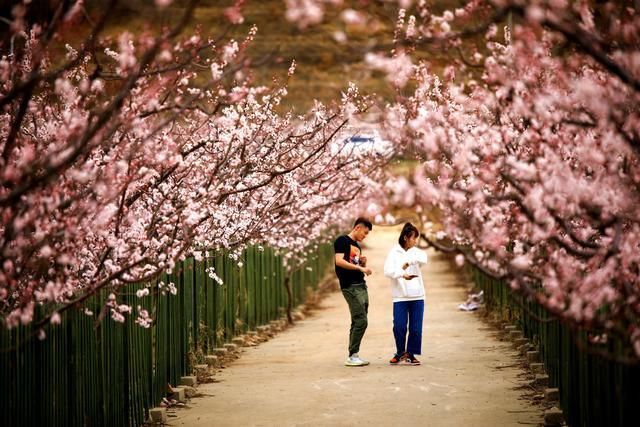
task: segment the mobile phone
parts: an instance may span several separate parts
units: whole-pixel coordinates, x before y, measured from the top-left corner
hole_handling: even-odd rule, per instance
[[[409,279],[407,280],[410,280],[414,278],[418,277],[418,275],[409,275]]]

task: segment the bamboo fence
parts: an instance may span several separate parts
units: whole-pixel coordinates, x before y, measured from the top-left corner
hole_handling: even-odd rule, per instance
[[[476,285],[484,291],[485,302],[488,310],[499,314],[502,319],[516,324],[527,338],[538,347],[549,379],[549,387],[558,387],[560,405],[568,425],[573,426],[593,427],[597,426],[620,427],[638,425],[638,416],[636,411],[640,408],[640,365],[634,365],[619,363],[612,357],[605,358],[595,352],[618,356],[624,352],[620,341],[609,339],[605,344],[591,344],[587,338],[588,332],[584,330],[576,330],[554,318],[540,305],[512,292],[507,283],[495,279],[472,267],[467,268]]]
[[[242,268],[224,251],[201,262],[188,259],[178,265],[171,274],[164,275],[152,283],[127,287],[127,294],[119,294],[118,301],[132,306],[134,311],[123,324],[114,322],[108,315],[96,325],[96,317],[110,291],[101,292],[85,306],[95,313],[90,317],[80,310],[68,310],[62,316],[61,324],[47,328],[47,338],[39,341],[29,326],[10,330],[0,327],[0,387],[4,392],[0,402],[3,426],[141,426],[147,418],[149,409],[158,405],[167,394],[168,384],[177,385],[182,376],[191,374],[195,364],[204,363],[204,356],[213,349],[259,326],[283,317],[288,301],[282,256],[269,247],[249,247],[242,254]],[[291,272],[292,307],[303,303],[308,292],[315,289],[333,261],[332,247],[327,243],[312,251],[305,265]],[[148,329],[134,323],[138,306],[147,310],[155,321]],[[221,286],[206,273],[211,266],[223,281]],[[143,298],[136,297],[136,290],[150,286],[150,295]],[[177,289],[176,295],[167,295],[167,283],[174,283]]]

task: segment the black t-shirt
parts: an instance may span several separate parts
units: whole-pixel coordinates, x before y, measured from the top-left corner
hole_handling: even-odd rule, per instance
[[[352,239],[347,235],[344,235],[337,238],[334,243],[334,253],[344,253],[344,259],[349,262],[356,265],[360,265],[361,248],[356,241]],[[341,290],[355,284],[365,284],[364,274],[360,271],[346,269],[335,265],[335,271],[340,283]]]

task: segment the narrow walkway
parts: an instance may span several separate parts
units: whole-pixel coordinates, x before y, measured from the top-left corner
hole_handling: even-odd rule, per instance
[[[392,306],[388,281],[382,274],[385,255],[396,240],[398,231],[378,228],[368,236],[364,250],[375,273],[369,278],[370,305],[369,326],[360,351],[361,356],[371,361],[371,366],[359,368],[345,367],[349,320],[347,305],[339,291],[324,300],[320,311],[267,342],[245,350],[241,358],[216,375],[217,383],[199,385],[199,392],[206,396],[191,400],[190,409],[178,411],[178,417],[169,420],[171,426],[211,426],[222,425],[247,426],[492,426],[538,425],[542,420],[540,411],[521,397],[524,379],[510,344],[496,340],[493,331],[472,314],[458,311],[457,306],[466,296],[449,264],[438,253],[429,252],[430,262],[423,269],[427,291],[422,366],[389,366],[388,361],[394,350],[391,328]]]

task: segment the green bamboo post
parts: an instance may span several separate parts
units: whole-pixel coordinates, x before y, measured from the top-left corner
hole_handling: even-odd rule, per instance
[[[216,291],[215,294],[215,308],[216,310],[214,323],[215,339],[215,346],[218,347],[222,345],[224,341],[225,319],[224,320],[225,312],[225,293],[227,284],[225,283],[224,264],[225,251],[218,251],[215,258],[215,266],[217,274],[222,280],[224,284],[215,286]]]
[[[220,339],[219,344],[222,345],[226,341],[229,334],[229,329],[230,325],[229,318],[230,314],[229,309],[228,295],[231,287],[228,264],[228,251],[222,251],[219,259],[221,270],[221,275],[224,284],[219,289],[219,296],[220,298],[218,306],[220,311],[219,323],[220,331]]]
[[[179,264],[182,271],[182,303],[184,315],[183,320],[184,339],[183,342],[183,352],[185,356],[185,371],[190,371],[194,367],[188,365],[188,354],[191,349],[197,347],[195,332],[196,327],[195,318],[196,309],[194,303],[194,279],[195,275],[194,268],[194,262],[193,258],[188,258]]]
[[[168,383],[175,384],[173,378],[173,360],[172,343],[174,338],[171,330],[172,322],[172,301],[166,297],[166,287],[168,280],[167,275],[161,275],[159,280],[165,284],[164,288],[165,292],[160,294],[159,299],[162,305],[163,309],[160,314],[162,317],[162,327],[161,338],[158,343],[162,357],[162,362],[159,367],[159,371],[163,373],[163,380],[158,391],[161,397],[166,396]]]
[[[297,271],[297,282],[295,286],[296,286],[297,290],[297,302],[296,300],[297,305],[301,304],[304,300],[305,289],[304,284],[304,265],[300,267],[299,267]]]
[[[127,421],[129,425],[137,425],[139,414],[142,408],[139,404],[141,396],[141,390],[139,390],[139,384],[140,378],[137,355],[144,349],[139,346],[137,331],[135,329],[136,325],[132,314],[127,320],[125,334],[128,345],[125,343],[124,350],[126,354],[125,361],[129,365],[127,375],[128,382],[127,393]],[[125,297],[125,302],[133,307],[135,314],[136,302],[132,296]],[[141,287],[138,285],[130,286],[131,292],[137,291]]]
[[[233,302],[234,289],[235,287],[233,269],[234,271],[234,266],[233,261],[230,257],[228,252],[225,252],[223,259],[224,277],[225,286],[223,286],[224,296],[223,304],[224,302],[224,342],[229,342],[234,335],[235,327],[235,308]]]
[[[181,274],[176,270],[169,276],[168,280],[175,285],[178,294],[174,295],[168,293],[166,297],[170,299],[171,315],[171,324],[172,338],[170,350],[173,354],[173,359],[172,370],[174,377],[173,385],[178,385],[181,377],[186,373],[185,362],[186,364],[186,353],[183,353],[184,343],[184,330],[182,323],[184,318],[183,305],[183,292],[181,280]]]
[[[174,329],[175,305],[175,300],[174,296],[170,295],[168,291],[168,284],[173,281],[171,276],[162,275],[161,278],[165,285],[166,293],[160,297],[165,301],[166,312],[165,331],[165,340],[163,344],[163,350],[166,356],[166,363],[164,367],[167,377],[167,383],[174,385],[176,385],[176,374],[175,370],[176,364],[176,355],[175,350],[178,343],[178,337],[176,337]],[[166,387],[163,391],[165,396],[167,393]]]
[[[264,323],[263,298],[264,288],[262,285],[262,261],[263,252],[256,248],[255,257],[254,282],[254,288],[256,303],[256,325],[263,325]]]
[[[263,249],[260,253],[259,261],[260,263],[260,273],[257,284],[260,290],[261,298],[261,305],[260,307],[262,315],[261,318],[261,324],[266,324],[269,320],[269,312],[268,305],[269,293],[268,284],[266,283],[267,277],[267,266],[266,259],[268,251],[268,248],[263,246]]]
[[[154,335],[153,348],[155,356],[153,361],[154,383],[154,401],[159,402],[164,397],[167,380],[166,369],[166,355],[164,351],[164,345],[166,345],[166,308],[165,310],[166,300],[160,294],[158,287],[158,281],[155,281],[155,287],[156,293],[154,297],[156,309],[155,312],[156,319],[154,330]]]
[[[280,272],[279,268],[280,258],[277,252],[274,251],[272,258],[272,270],[273,284],[275,299],[275,316],[278,320],[283,316],[284,312],[284,307],[282,303],[282,297],[284,290],[283,284],[280,278]]]
[[[90,399],[91,410],[89,415],[98,419],[102,419],[102,405],[98,403],[102,401],[102,395],[99,393],[102,389],[102,377],[100,374],[100,356],[101,352],[100,343],[98,340],[99,335],[99,331],[96,331],[93,325],[94,317],[85,319],[85,330],[86,332],[85,339],[89,346],[89,351],[87,351],[87,369],[85,372],[90,380],[88,389],[86,391],[88,395],[86,399]],[[95,317],[99,312],[100,306],[95,304],[92,311]],[[93,298],[94,302],[103,297],[99,294]]]
[[[68,326],[70,328],[71,342],[69,352],[72,356],[75,369],[72,371],[73,379],[70,391],[71,396],[76,397],[70,401],[72,406],[70,420],[74,425],[82,425],[83,421],[82,412],[85,407],[85,400],[87,396],[83,386],[86,371],[84,365],[83,354],[89,355],[89,348],[83,343],[83,339],[86,332],[83,327],[82,317],[86,317],[79,312],[74,312],[69,314],[67,318]]]
[[[208,333],[207,346],[209,351],[216,346],[216,296],[218,283],[207,276],[206,281],[206,313],[207,313],[205,322]],[[206,261],[207,268],[215,267],[215,258],[208,258]],[[220,272],[216,272],[217,275]]]
[[[279,290],[279,299],[280,315],[284,315],[286,313],[287,299],[286,291],[284,287],[284,271],[283,258],[281,254],[276,257],[277,275],[277,286]]]
[[[229,338],[229,342],[234,337],[238,335],[240,330],[238,320],[239,320],[240,308],[238,302],[238,298],[240,283],[238,272],[238,261],[234,259],[231,259],[229,264],[232,287],[230,291],[229,299],[231,327],[231,334]]]
[[[253,265],[251,279],[252,287],[253,303],[254,323],[254,327],[258,327],[261,323],[260,310],[260,289],[259,282],[260,268],[259,261],[260,253],[255,245],[253,248]]]
[[[180,278],[180,285],[178,289],[180,300],[180,317],[178,320],[178,325],[181,335],[182,375],[186,374],[190,372],[192,367],[190,366],[188,357],[192,343],[192,320],[193,316],[192,311],[192,285],[187,281],[193,277],[192,272],[186,272],[186,262],[177,262],[176,268]]]
[[[255,273],[254,271],[255,267],[254,254],[255,250],[254,247],[248,247],[245,252],[245,259],[246,263],[245,270],[245,274],[247,286],[247,322],[249,330],[255,330],[256,326],[255,307],[255,288],[254,290],[255,283],[254,279]]]
[[[149,334],[149,329],[140,327],[136,324],[131,327],[134,329],[136,338],[136,347],[138,351],[135,351],[133,355],[136,361],[137,386],[138,404],[136,408],[136,425],[142,425],[146,417],[146,412],[150,407],[151,403],[149,394],[150,384],[150,375],[147,374],[145,353],[150,353],[149,343],[147,338]]]
[[[206,266],[205,262],[194,260],[195,277],[194,288],[194,304],[195,308],[194,319],[194,329],[195,343],[196,347],[201,348],[205,351],[207,350],[207,343],[206,336],[201,335],[201,324],[206,324],[207,314],[207,297],[206,297],[209,284],[207,276],[205,272]]]
[[[259,294],[259,301],[260,323],[262,325],[267,324],[268,316],[266,308],[267,306],[267,293],[268,289],[265,285],[265,249],[263,246],[263,249],[258,252],[258,275],[256,279],[256,288]]]
[[[274,256],[272,248],[268,248],[265,261],[266,265],[266,272],[268,292],[268,306],[269,320],[273,320],[277,318],[277,311],[276,292],[277,292],[273,275],[273,260]]]
[[[229,297],[228,301],[230,316],[230,320],[231,332],[228,341],[237,335],[239,331],[238,327],[239,311],[239,307],[237,299],[240,283],[238,275],[238,262],[234,259],[229,259],[229,271],[232,285],[229,290]]]
[[[238,288],[238,293],[236,301],[238,308],[238,317],[241,321],[241,327],[238,334],[245,334],[248,330],[248,312],[247,289],[246,270],[247,266],[246,264],[247,252],[245,248],[241,254],[242,266],[237,268]]]
[[[193,267],[192,291],[193,319],[193,346],[196,348],[201,348],[202,344],[200,334],[200,323],[202,320],[202,308],[204,300],[204,291],[206,284],[204,276],[204,267],[201,263],[197,262],[191,258],[189,258]]]
[[[262,317],[261,324],[267,324],[270,319],[269,304],[270,294],[270,290],[268,281],[267,272],[268,268],[267,263],[269,247],[264,247],[260,254],[259,258],[260,266],[260,275],[258,279],[257,285],[261,291],[261,304],[260,309],[262,313]]]

